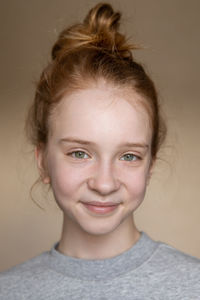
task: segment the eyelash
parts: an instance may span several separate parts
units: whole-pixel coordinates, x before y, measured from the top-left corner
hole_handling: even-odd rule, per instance
[[[130,162],[135,162],[133,161],[141,160],[141,157],[132,153],[127,153],[123,155],[122,158],[126,156],[131,156],[136,159],[129,160],[121,159],[122,160]]]
[[[75,150],[77,151],[73,151],[69,153],[67,153],[67,155],[72,157],[76,159],[87,159],[90,157],[85,151],[79,150]],[[125,161],[132,162],[143,159],[139,156],[132,153],[127,153],[125,154],[119,159]],[[86,158],[84,157],[78,157],[74,156],[77,154],[75,153],[80,153],[84,155],[88,155],[87,156]],[[126,156],[130,156],[134,159],[130,160],[121,159]]]
[[[89,158],[89,156],[85,151],[79,150],[75,150],[77,151],[73,151],[69,153],[67,153],[67,155],[72,157],[76,159],[85,159]],[[77,157],[75,157],[76,152],[77,153],[81,153],[88,156],[87,158]]]

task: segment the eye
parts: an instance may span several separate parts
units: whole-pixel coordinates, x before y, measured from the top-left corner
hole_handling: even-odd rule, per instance
[[[124,155],[121,157],[121,160],[128,161],[135,161],[141,158],[139,158],[139,157],[131,153],[128,153]]]
[[[74,151],[70,153],[67,155],[71,155],[73,158],[84,159],[89,158],[89,155],[87,154],[83,151]]]

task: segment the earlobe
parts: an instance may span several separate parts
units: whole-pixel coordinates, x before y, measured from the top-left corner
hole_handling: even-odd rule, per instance
[[[155,162],[156,161],[152,160],[150,165],[147,179],[147,185],[149,185],[150,181],[153,171],[155,163]]]
[[[42,146],[36,146],[35,151],[35,157],[37,162],[37,166],[40,174],[41,181],[45,184],[49,184],[50,182],[50,178],[48,174],[47,169],[45,166],[45,157],[44,150]]]
[[[44,184],[50,184],[50,177],[47,175],[43,177],[42,180]]]
[[[150,171],[147,178],[147,185],[149,185],[152,173],[151,171]]]

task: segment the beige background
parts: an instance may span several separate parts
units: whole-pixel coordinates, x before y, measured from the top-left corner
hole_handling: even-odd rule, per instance
[[[122,11],[124,19],[122,29],[137,42],[141,43],[147,49],[137,52],[136,56],[148,66],[148,70],[156,82],[167,121],[169,130],[168,139],[160,155],[161,159],[157,164],[145,202],[136,214],[137,223],[140,229],[148,232],[152,237],[166,242],[185,252],[200,257],[200,237],[199,233],[200,217],[200,140],[199,136],[200,120],[200,62],[199,58],[200,48],[200,20],[199,16],[200,0],[114,0],[109,2]],[[1,0],[0,33],[1,68],[0,89],[1,93],[0,104],[0,189],[1,195],[0,218],[0,271],[8,268],[48,249],[59,239],[61,226],[61,214],[47,191],[38,188],[33,191],[34,198],[44,207],[45,211],[39,209],[30,198],[29,191],[32,184],[37,177],[33,155],[24,138],[23,126],[26,113],[34,94],[34,80],[38,78],[40,71],[47,61],[51,46],[61,28],[83,18],[90,7],[98,1],[74,0],[17,0]]]

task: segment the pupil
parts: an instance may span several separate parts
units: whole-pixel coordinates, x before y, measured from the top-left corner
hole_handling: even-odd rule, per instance
[[[131,160],[133,156],[132,154],[127,154],[126,156],[127,160]]]
[[[79,158],[82,158],[83,156],[83,152],[79,151],[80,152],[76,152],[76,156]]]

